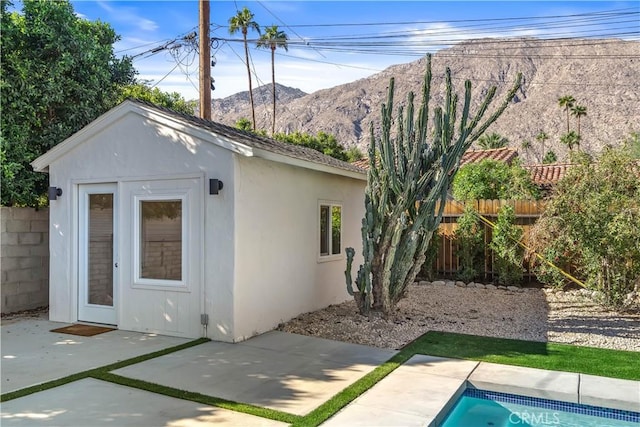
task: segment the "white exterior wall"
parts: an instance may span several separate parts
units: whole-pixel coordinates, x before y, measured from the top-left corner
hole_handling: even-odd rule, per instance
[[[233,330],[233,196],[234,178],[232,153],[228,150],[180,131],[180,125],[160,119],[164,124],[130,112],[97,132],[86,133],[87,140],[49,165],[50,185],[63,188],[63,195],[51,203],[50,214],[50,320],[72,323],[77,320],[78,270],[78,185],[85,183],[118,182],[120,230],[129,230],[128,234],[121,232],[118,242],[120,267],[117,272],[118,318],[118,326],[124,329],[150,331],[171,335],[201,337],[200,314],[205,311],[210,314],[209,336],[214,339],[231,340],[230,335]],[[167,290],[133,289],[131,268],[126,268],[126,262],[132,262],[131,208],[132,194],[153,187],[152,183],[158,180],[171,180],[176,178],[186,179],[201,188],[193,193],[197,200],[192,207],[200,211],[196,216],[199,222],[192,231],[198,241],[188,243],[201,248],[200,253],[193,253],[187,261],[190,265],[197,264],[194,293],[174,292]],[[219,195],[208,195],[208,178],[218,178],[224,182],[225,188]],[[95,122],[88,128],[94,131],[102,125]],[[206,302],[202,297],[206,288]],[[202,250],[207,252],[202,258]]]
[[[235,228],[235,323],[234,333],[236,341],[267,331],[299,314],[319,309],[348,299],[344,275],[346,264],[345,248],[350,246],[356,248],[355,269],[362,263],[361,221],[364,215],[364,190],[366,181],[318,172],[260,159],[235,156],[236,163]],[[341,256],[326,262],[319,258],[319,201],[333,202],[342,205],[342,239]]]

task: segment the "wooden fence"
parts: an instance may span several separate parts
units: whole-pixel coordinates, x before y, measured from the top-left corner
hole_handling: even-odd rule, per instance
[[[455,277],[459,267],[458,248],[454,238],[454,234],[457,227],[458,218],[462,215],[465,207],[464,203],[451,200],[447,202],[441,223],[438,230],[438,235],[440,239],[439,252],[432,269],[437,277]],[[489,221],[495,223],[499,209],[506,204],[513,205],[516,217],[516,224],[524,229],[522,242],[527,245],[530,231],[533,225],[544,210],[544,201],[512,200],[477,200],[466,204],[473,206],[477,212]],[[492,236],[492,227],[483,222],[479,222],[484,229],[484,271],[480,273],[480,278],[487,280],[493,279],[493,267],[494,255],[489,246]],[[525,278],[533,278],[531,262],[525,261]]]

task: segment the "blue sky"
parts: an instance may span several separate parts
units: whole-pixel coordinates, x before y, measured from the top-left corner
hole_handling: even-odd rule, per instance
[[[222,1],[212,0],[211,5],[212,37],[224,39],[214,44],[212,52],[217,64],[211,71],[216,83],[212,98],[221,98],[248,88],[241,35],[230,36],[227,26],[229,18],[246,5],[255,15],[255,21],[262,27],[276,24],[289,35],[289,51],[278,50],[276,58],[276,82],[310,92],[363,78],[380,71],[391,65],[413,61],[426,53],[458,41],[472,38],[522,36],[549,37],[596,37],[605,35],[640,40],[639,1],[549,1],[535,2],[513,1],[486,2],[482,1],[373,1]],[[71,1],[76,13],[86,19],[108,22],[122,38],[114,48],[118,54],[138,55],[133,62],[141,78],[166,91],[177,91],[189,100],[197,98],[198,60],[191,46],[179,39],[198,28],[198,1],[112,1]],[[269,50],[257,49],[250,43],[252,67],[255,71],[254,86],[271,82]],[[586,16],[579,15],[614,10],[632,12],[636,15]],[[176,39],[183,45],[176,49],[166,49],[152,55],[151,50]],[[255,39],[258,35],[253,33],[248,38]],[[390,44],[381,47],[379,41]]]

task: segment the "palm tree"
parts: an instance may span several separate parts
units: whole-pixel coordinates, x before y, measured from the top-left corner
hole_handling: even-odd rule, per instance
[[[542,163],[545,164],[555,163],[557,161],[557,157],[554,151],[548,151],[544,157]]]
[[[267,48],[271,50],[272,85],[273,105],[272,128],[272,137],[275,132],[276,108],[276,92],[275,69],[275,52],[278,47],[284,48],[288,52],[288,43],[287,45],[288,36],[284,31],[280,31],[277,25],[273,25],[265,28],[265,32],[261,36],[257,43],[257,47],[262,48]]]
[[[252,113],[252,121],[253,129],[256,130],[255,110],[252,89],[252,82],[249,62],[249,58],[247,38],[248,30],[251,29],[260,33],[260,27],[254,20],[254,15],[246,6],[242,10],[237,12],[237,14],[229,19],[229,33],[233,35],[239,31],[242,32],[244,43],[245,56],[249,85],[249,90],[250,102]]]
[[[478,140],[478,145],[483,149],[492,149],[501,148],[507,146],[509,142],[508,139],[499,134],[494,132],[490,134],[483,134]]]
[[[567,135],[570,131],[569,124],[569,109],[573,107],[573,106],[576,101],[573,97],[574,96],[566,95],[559,98],[558,101],[560,107],[565,109],[566,113],[567,123]]]
[[[580,141],[580,137],[575,131],[571,131],[566,134],[562,135],[560,142],[566,145],[569,149],[571,152],[573,149],[573,147],[579,145]]]
[[[536,140],[541,143],[541,152],[543,156],[545,153],[545,143],[549,138],[549,137],[544,131],[540,131],[536,136]]]
[[[577,118],[577,132],[580,137],[580,131],[580,118],[587,115],[587,108],[583,106],[577,105],[571,107],[571,114]]]
[[[529,156],[529,150],[531,149],[532,145],[530,140],[523,140],[521,143],[521,147],[524,151],[527,156],[527,159]]]

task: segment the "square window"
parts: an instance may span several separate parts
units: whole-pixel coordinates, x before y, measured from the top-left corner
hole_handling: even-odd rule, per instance
[[[342,231],[341,227],[342,219],[342,206],[335,204],[320,204],[320,257],[326,257],[341,254],[341,235]]]

